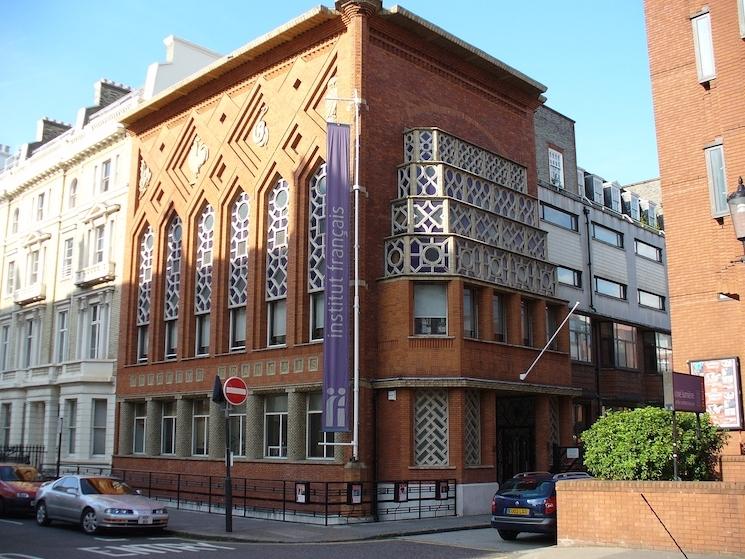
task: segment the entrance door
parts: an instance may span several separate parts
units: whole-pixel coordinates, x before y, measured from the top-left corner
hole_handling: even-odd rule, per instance
[[[501,398],[497,397],[497,479],[499,484],[520,472],[535,470],[535,456],[534,401],[533,397]]]

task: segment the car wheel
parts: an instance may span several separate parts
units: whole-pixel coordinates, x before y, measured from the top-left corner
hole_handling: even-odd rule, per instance
[[[98,525],[95,511],[90,508],[86,508],[83,512],[81,516],[80,524],[82,529],[85,533],[90,535],[95,534],[98,530]]]
[[[4,499],[2,498],[0,498],[0,516],[5,516],[6,512]]]
[[[510,541],[512,541],[516,539],[519,532],[517,531],[509,530],[505,530],[499,529],[498,532],[500,536],[503,540]]]
[[[51,522],[48,516],[46,503],[44,501],[40,501],[36,506],[36,521],[39,526],[48,526]]]

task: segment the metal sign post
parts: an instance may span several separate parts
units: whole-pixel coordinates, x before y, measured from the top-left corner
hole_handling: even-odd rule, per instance
[[[224,491],[226,523],[226,532],[232,532],[232,487],[231,468],[232,458],[230,424],[230,416],[231,406],[239,406],[244,404],[247,398],[248,390],[246,383],[242,378],[233,376],[228,378],[222,386],[220,392],[222,400],[225,404],[225,454],[226,474],[224,484]],[[213,390],[213,400],[218,397],[215,393],[219,379],[217,375],[215,388]]]
[[[230,405],[226,400],[225,405],[225,430],[226,462],[226,475],[224,484],[226,525],[226,532],[232,532],[232,489],[231,466],[232,456],[231,452],[230,419]]]

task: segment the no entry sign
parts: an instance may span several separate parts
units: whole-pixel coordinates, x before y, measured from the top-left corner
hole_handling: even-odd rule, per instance
[[[243,404],[246,400],[247,396],[247,386],[244,380],[239,377],[229,377],[225,382],[223,386],[223,390],[225,398],[229,404],[236,406]]]

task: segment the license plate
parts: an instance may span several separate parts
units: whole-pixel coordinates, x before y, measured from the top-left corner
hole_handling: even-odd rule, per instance
[[[151,516],[141,516],[138,520],[138,524],[152,524],[153,520]]]
[[[505,511],[507,515],[514,515],[527,516],[530,514],[530,510],[527,508],[506,508]]]

